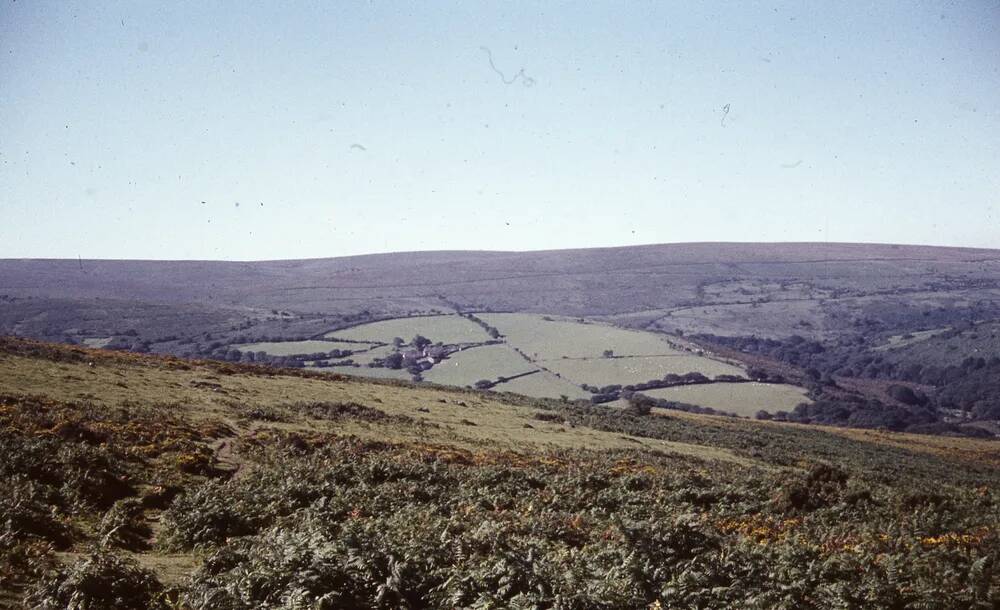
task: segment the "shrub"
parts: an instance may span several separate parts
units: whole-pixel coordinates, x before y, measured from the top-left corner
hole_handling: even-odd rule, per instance
[[[656,404],[654,400],[642,394],[634,394],[629,397],[626,412],[631,415],[640,416],[650,415],[652,407]]]
[[[906,405],[913,406],[926,404],[928,400],[927,396],[922,393],[917,392],[906,386],[896,384],[888,386],[887,393],[894,399]]]
[[[104,516],[101,521],[98,528],[98,534],[103,544],[130,550],[140,550],[148,547],[147,540],[152,533],[148,524],[144,522],[143,504],[139,498],[128,498],[116,502]]]
[[[818,464],[813,466],[805,477],[790,481],[782,487],[777,500],[778,508],[787,512],[807,512],[832,505],[841,499],[848,479],[847,473],[840,469],[826,464]]]
[[[40,610],[74,609],[87,610],[138,610],[167,608],[163,594],[163,587],[152,573],[141,567],[132,559],[119,555],[100,551],[91,554],[41,580],[29,590],[25,598],[25,605]]]
[[[0,535],[15,540],[24,540],[30,538],[39,538],[52,543],[58,548],[66,548],[71,540],[71,530],[64,520],[57,518],[51,506],[55,499],[54,495],[43,487],[33,483],[21,475],[16,475],[4,483],[4,489],[0,497]]]

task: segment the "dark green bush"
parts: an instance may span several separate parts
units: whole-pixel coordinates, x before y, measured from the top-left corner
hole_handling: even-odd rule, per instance
[[[116,502],[110,510],[106,512],[98,527],[98,535],[103,544],[130,550],[140,550],[148,547],[148,539],[151,534],[151,529],[144,519],[144,508],[140,498],[128,498]]]
[[[133,560],[123,556],[100,551],[91,554],[41,580],[28,591],[24,601],[26,606],[42,610],[137,610],[167,608],[163,594],[163,587],[151,572],[142,568]]]

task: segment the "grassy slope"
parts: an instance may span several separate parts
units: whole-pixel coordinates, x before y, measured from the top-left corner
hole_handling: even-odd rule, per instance
[[[367,540],[367,527],[409,540],[461,530],[460,522],[439,522],[441,513],[422,513],[436,501],[480,528],[460,535],[456,545],[523,514],[527,520],[508,533],[511,540],[550,540],[533,551],[558,574],[566,557],[588,558],[585,577],[612,604],[569,607],[637,607],[653,601],[705,607],[744,605],[751,593],[777,607],[778,599],[736,588],[758,579],[777,591],[782,577],[723,568],[715,578],[741,580],[712,587],[644,567],[631,576],[645,586],[610,580],[616,559],[604,570],[596,553],[619,548],[634,555],[652,523],[674,522],[656,549],[695,544],[696,554],[650,555],[649,561],[710,572],[716,547],[767,570],[796,553],[802,566],[821,557],[875,576],[865,601],[882,603],[939,581],[957,599],[1000,600],[998,577],[986,575],[986,589],[970,581],[969,564],[998,550],[996,534],[1000,454],[995,442],[815,428],[682,414],[636,418],[614,411],[452,389],[137,356],[0,339],[0,447],[9,452],[2,473],[50,513],[68,533],[57,542],[50,532],[9,531],[0,552],[0,584],[12,604],[25,580],[36,579],[53,558],[68,561],[84,556],[98,540],[122,547],[191,605],[204,608],[184,591],[220,595],[218,587],[245,587],[225,561],[265,554],[289,531],[310,531],[335,547],[346,530],[327,528],[340,519],[327,512],[320,530],[309,530],[315,506],[293,504],[299,494],[326,498],[321,512],[342,501],[353,506],[344,527],[362,527],[352,535]],[[471,604],[484,595],[472,584],[489,578],[464,563],[464,580],[435,580],[456,558],[437,557],[405,581],[432,596],[447,590],[453,605]],[[195,544],[213,528],[184,520],[243,506],[255,516],[233,534],[261,547],[242,547],[222,531]],[[102,524],[131,497],[141,498],[137,522],[118,530]],[[423,492],[369,478],[402,467]],[[803,473],[819,461],[834,464],[849,482],[841,482]],[[344,476],[327,497],[322,476],[356,462],[358,471]],[[402,603],[363,597],[364,582],[351,580],[360,595],[340,602],[391,607]],[[468,560],[497,561],[507,551],[495,546],[488,552],[467,548]],[[32,447],[52,461],[45,476],[31,470]],[[814,607],[826,592],[803,588],[800,607]],[[946,579],[924,575],[936,562],[958,571]],[[537,576],[557,589],[583,591],[578,579],[552,585],[552,576]],[[90,477],[108,471],[110,479],[80,483],[79,460]],[[35,497],[30,490],[51,482],[60,491]],[[491,595],[503,595],[503,586],[483,584]],[[286,480],[300,482],[300,492],[285,490]],[[496,598],[493,605],[515,605],[515,598]],[[140,542],[117,539],[135,529]],[[426,519],[428,532],[406,529]],[[180,493],[173,509],[164,490]],[[383,516],[375,509],[383,502],[393,503]],[[830,573],[832,582],[854,578]],[[886,584],[886,572],[903,583]]]
[[[561,425],[535,421],[532,417],[537,409],[508,405],[487,394],[452,392],[443,387],[417,387],[401,384],[384,384],[361,378],[305,373],[301,376],[288,376],[267,371],[209,364],[163,368],[155,358],[136,360],[129,356],[109,356],[103,351],[78,350],[86,356],[87,362],[53,362],[43,359],[10,356],[0,359],[0,392],[7,394],[38,395],[61,401],[81,401],[116,407],[134,402],[162,405],[185,417],[223,421],[230,424],[247,411],[302,402],[357,402],[378,408],[390,415],[417,417],[438,428],[419,429],[370,426],[349,421],[338,422],[333,432],[394,441],[444,442],[469,449],[486,443],[506,450],[547,447],[628,448],[645,445],[697,456],[722,457],[727,453],[712,448],[635,438],[581,428],[565,429]],[[324,428],[322,422],[302,421],[293,426],[303,429]],[[221,374],[226,371],[252,370],[252,374]],[[523,427],[531,421],[532,428]]]

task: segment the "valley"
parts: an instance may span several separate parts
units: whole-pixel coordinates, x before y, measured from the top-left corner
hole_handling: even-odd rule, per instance
[[[845,426],[974,435],[999,433],[1000,391],[991,381],[1000,369],[994,325],[1000,316],[1000,254],[993,250],[866,244],[742,244],[722,243],[535,252],[419,252],[300,261],[222,262],[0,260],[0,333],[117,350],[334,371],[342,374],[405,380],[600,403],[625,400],[633,393],[651,392],[663,406]],[[717,395],[727,387],[669,389],[676,385],[733,383],[735,378],[757,383],[743,403],[735,391],[722,401]]]

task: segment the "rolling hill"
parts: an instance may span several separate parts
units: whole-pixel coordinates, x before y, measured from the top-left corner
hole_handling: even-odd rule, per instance
[[[182,261],[0,260],[0,334],[137,352],[294,366],[336,367],[341,373],[516,389],[541,397],[616,399],[636,386],[655,389],[669,375],[741,376],[753,369],[759,381],[787,381],[810,394],[791,411],[783,400],[758,402],[762,412],[795,421],[956,434],[997,434],[1000,415],[1000,359],[993,329],[1000,318],[1000,250],[868,244],[764,244],[704,243],[536,252],[418,252],[293,261],[228,262]],[[657,359],[629,350],[633,339],[623,338],[624,353],[611,338],[603,348],[634,359],[602,359],[595,345],[575,361],[571,344],[595,329],[612,326],[645,333],[656,343],[669,342]],[[448,365],[385,367],[394,350],[395,334],[405,343],[423,333],[450,355]],[[554,316],[564,321],[529,326],[529,320]],[[754,412],[756,403],[734,406],[733,413]],[[456,316],[474,315],[482,330]],[[477,346],[484,351],[459,354],[458,350]],[[692,358],[674,358],[686,349]],[[701,408],[719,401],[707,398]]]

